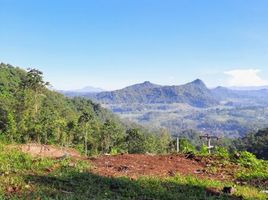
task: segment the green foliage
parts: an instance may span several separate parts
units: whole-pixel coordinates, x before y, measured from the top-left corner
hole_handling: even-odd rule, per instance
[[[180,139],[180,151],[184,153],[188,153],[190,152],[195,153],[196,151],[195,147],[188,141],[190,140],[184,139]]]
[[[157,153],[169,153],[171,151],[170,147],[171,141],[171,137],[168,131],[164,129],[161,129],[159,135],[159,137],[155,137],[156,142],[157,146],[155,147],[157,151]]]
[[[200,153],[199,151],[200,155],[201,155],[205,156],[209,154],[207,146],[203,144],[200,149]]]
[[[251,153],[246,151],[243,151],[236,154],[239,154],[239,158],[235,160],[235,162],[245,167],[247,167],[251,168],[256,169],[260,167],[261,167],[261,160],[258,160],[255,155]]]
[[[243,154],[243,158],[241,158],[238,162],[245,166],[245,169],[238,171],[240,172],[236,174],[237,179],[260,188],[264,190],[267,189],[268,171],[268,162],[263,160],[256,160],[255,156],[247,152],[244,152]]]
[[[18,137],[16,123],[14,117],[12,113],[9,113],[7,116],[6,131],[6,133],[7,137],[10,142],[19,141],[19,138]]]
[[[128,153],[146,153],[145,148],[145,139],[146,139],[144,134],[142,134],[140,130],[136,129],[128,129],[126,133],[126,142]]]
[[[123,123],[115,116],[107,110],[89,100],[81,98],[76,98],[70,99],[46,88],[48,83],[43,80],[43,73],[35,69],[30,69],[26,71],[2,63],[0,66],[0,135],[2,141],[15,142],[21,143],[34,142],[46,144],[55,144],[74,147],[87,155],[125,152],[142,153],[146,152],[155,153],[167,153],[169,140],[167,133],[158,135],[150,133],[142,127],[132,127]],[[132,133],[128,131],[134,129]]]
[[[244,137],[240,139],[238,139],[234,142],[234,146],[235,146],[237,150],[243,151],[247,151],[252,153],[256,155],[258,159],[268,159],[268,129],[263,129],[265,130],[259,130],[258,132],[254,133],[250,133],[248,134]]]
[[[230,158],[229,157],[229,153],[227,149],[223,147],[216,146],[215,149],[215,153],[218,157],[226,159]]]

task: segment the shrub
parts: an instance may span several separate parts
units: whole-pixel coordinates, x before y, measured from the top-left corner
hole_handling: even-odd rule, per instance
[[[240,154],[238,158],[234,161],[237,163],[245,167],[253,168],[257,168],[261,167],[261,160],[258,160],[255,155],[251,153],[246,151],[242,151],[242,152],[237,153]]]
[[[215,149],[215,153],[218,157],[226,159],[229,158],[229,153],[227,149],[223,147],[220,147],[216,146]]]
[[[180,151],[184,153],[188,153],[190,152],[195,153],[196,151],[195,147],[186,139],[180,139]]]
[[[208,150],[207,146],[203,144],[201,147],[200,151],[200,155],[204,156],[208,155]]]

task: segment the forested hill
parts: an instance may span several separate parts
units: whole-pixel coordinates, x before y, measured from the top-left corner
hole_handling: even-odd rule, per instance
[[[62,131],[67,124],[74,126],[80,116],[84,113],[88,114],[98,123],[104,122],[107,120],[117,120],[115,116],[107,110],[102,108],[99,104],[95,104],[89,100],[85,100],[80,98],[69,99],[58,93],[50,90],[46,88],[46,84],[42,79],[42,73],[37,70],[32,70],[31,75],[22,69],[1,63],[0,66],[0,113],[1,111],[0,128],[1,131],[15,132],[19,130],[18,135],[7,134],[15,140],[22,140],[35,139],[38,137],[37,132],[47,133],[48,140],[54,140],[58,136],[51,136],[52,132],[56,132],[55,129],[58,129],[58,133]],[[31,83],[30,76],[35,76]],[[16,122],[16,126],[12,127],[13,121]],[[41,137],[38,139],[45,139]]]
[[[136,152],[148,152],[156,150],[161,151],[157,142],[159,139],[157,135],[151,134],[144,129],[123,124],[114,114],[89,100],[78,98],[69,99],[58,93],[47,89],[48,83],[44,82],[42,72],[35,69],[24,70],[13,66],[1,63],[0,66],[0,132],[1,140],[5,140],[9,142],[17,142],[21,143],[34,142],[49,144],[54,143],[61,145],[73,146],[86,152],[91,154],[100,153],[110,153],[111,151]],[[138,144],[127,143],[134,138],[138,140]],[[146,141],[150,139],[150,143]]]
[[[219,103],[214,97],[211,92],[201,80],[198,79],[194,81],[184,85],[176,86],[163,86],[154,84],[147,81],[143,83],[130,86],[123,89],[109,92],[103,92],[95,94],[88,94],[88,98],[89,97],[98,101],[102,103],[110,103],[114,104],[123,103],[141,103],[145,104],[156,103],[185,103],[195,107],[206,107],[216,105]]]

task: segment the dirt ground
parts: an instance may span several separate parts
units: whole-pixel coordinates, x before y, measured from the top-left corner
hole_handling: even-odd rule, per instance
[[[207,166],[207,161],[202,161],[197,157],[188,158],[184,155],[160,155],[138,154],[105,155],[100,156],[96,157],[90,157],[88,158],[79,154],[75,149],[68,148],[68,149],[57,147],[51,145],[29,144],[21,145],[19,146],[23,152],[31,154],[32,156],[45,157],[56,158],[60,158],[68,156],[75,160],[84,160],[88,161],[92,167],[91,171],[97,174],[102,176],[115,177],[126,176],[135,179],[141,176],[151,176],[162,177],[175,176],[176,174],[187,175],[192,175],[201,178],[215,179],[222,180],[230,179],[226,171],[222,171],[222,173],[208,173],[206,166]]]
[[[51,145],[46,145],[36,144],[32,143],[34,144],[24,144],[19,146],[19,147],[24,153],[28,153],[33,156],[47,157],[54,158],[59,158],[67,156],[75,157],[77,158],[82,157],[76,150],[69,148],[62,148]]]
[[[156,176],[160,177],[173,176],[178,173],[182,175],[192,175],[203,176],[202,172],[204,165],[195,161],[187,159],[183,156],[171,155],[152,155],[130,154],[122,154],[124,155],[108,156],[102,156],[95,158],[90,159],[95,167],[93,171],[100,175],[107,176],[127,176],[135,179],[140,176]]]

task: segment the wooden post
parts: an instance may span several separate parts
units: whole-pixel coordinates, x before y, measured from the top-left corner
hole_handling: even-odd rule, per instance
[[[208,153],[211,154],[211,148],[213,148],[213,146],[211,146],[211,138],[209,136],[207,140]]]
[[[178,145],[176,145],[177,147],[176,149],[177,151],[178,154],[180,150],[179,141],[179,137],[177,135],[176,142],[177,140],[176,144]]]
[[[211,139],[218,139],[216,140],[220,139],[216,136],[212,136],[208,134],[205,135],[201,136],[200,135],[200,139],[205,138],[207,142],[207,145],[208,153],[211,154],[211,149],[215,147],[211,145]]]

